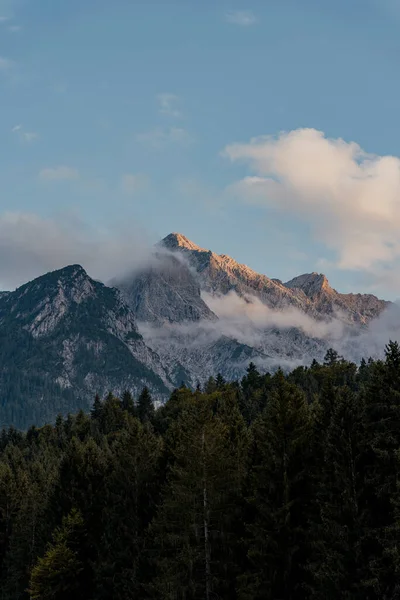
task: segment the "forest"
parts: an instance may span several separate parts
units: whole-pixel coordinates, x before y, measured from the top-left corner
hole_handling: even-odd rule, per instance
[[[329,349],[323,362],[296,368],[291,372],[262,373],[251,363],[241,381],[227,382],[219,375],[193,391],[183,385],[157,410],[146,387],[137,399],[128,392],[119,397],[95,398],[90,414],[59,416],[55,423],[21,432],[13,428],[3,430],[0,437],[0,600],[121,600],[138,599],[189,600],[393,600],[400,597],[400,345],[390,341],[383,360],[367,360],[356,366]]]

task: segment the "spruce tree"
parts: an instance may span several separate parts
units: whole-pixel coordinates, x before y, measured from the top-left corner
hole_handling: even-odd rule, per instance
[[[93,420],[99,421],[101,417],[102,409],[102,403],[98,394],[96,394],[95,397],[91,411],[91,416]]]
[[[62,528],[55,530],[53,542],[43,557],[39,558],[31,573],[29,589],[29,595],[32,600],[68,600],[72,598],[86,600],[85,579],[85,569],[84,558],[81,554],[81,542],[84,535],[84,522],[81,514],[73,509],[70,514],[63,519]]]
[[[127,412],[133,416],[136,416],[136,409],[134,401],[131,393],[127,390],[123,393],[122,398],[122,409]]]
[[[394,598],[398,588],[398,566],[396,555],[400,540],[399,531],[396,527],[396,519],[395,500],[398,492],[399,468],[398,456],[400,445],[400,348],[397,342],[390,342],[386,348],[384,362],[376,361],[365,389],[366,427],[364,461],[365,482],[361,508],[365,511],[366,517],[361,544],[364,565],[363,582],[366,594],[374,600]]]
[[[170,451],[167,480],[158,514],[151,528],[151,546],[154,559],[153,580],[148,586],[149,597],[174,600],[178,598],[193,600],[198,598],[231,597],[226,591],[227,586],[232,590],[231,562],[232,540],[228,533],[233,521],[227,517],[232,510],[232,495],[238,488],[238,461],[233,434],[233,422],[231,426],[216,414],[213,405],[205,398],[189,401],[177,421],[170,427],[167,440]]]
[[[336,395],[333,411],[328,428],[314,433],[324,441],[319,448],[323,459],[319,464],[319,481],[314,491],[319,507],[319,518],[314,518],[310,526],[314,549],[309,568],[313,578],[310,587],[310,599],[336,600],[341,597],[350,598],[363,598],[363,590],[359,573],[363,567],[363,560],[360,550],[360,539],[363,529],[363,513],[360,503],[364,490],[363,465],[363,445],[365,432],[364,415],[364,404],[362,398],[345,386]],[[322,426],[320,420],[316,426]]]
[[[138,399],[138,407],[137,409],[138,417],[142,423],[149,422],[151,423],[154,417],[154,405],[148,388],[144,387]]]
[[[311,500],[309,471],[311,428],[310,411],[303,393],[295,386],[286,382],[283,373],[279,372],[276,377],[275,388],[272,392],[265,410],[253,424],[254,445],[251,458],[248,505],[249,504],[247,529],[248,563],[244,575],[239,578],[239,598],[243,600],[271,600],[295,598],[299,600],[306,597],[303,587],[307,577],[307,563],[309,555],[309,531],[308,514],[310,510],[309,504]]]

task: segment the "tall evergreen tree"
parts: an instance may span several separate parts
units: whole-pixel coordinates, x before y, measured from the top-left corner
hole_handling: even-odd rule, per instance
[[[139,396],[138,401],[138,406],[137,410],[138,414],[138,417],[142,423],[148,422],[152,422],[154,415],[154,406],[153,401],[151,397],[149,389],[145,386]]]
[[[29,595],[32,600],[69,600],[73,598],[87,600],[87,592],[85,588],[85,558],[81,555],[82,541],[84,534],[84,522],[81,514],[73,509],[70,514],[63,519],[62,527],[54,532],[54,540],[44,556],[38,560],[32,570],[29,589]]]
[[[275,389],[271,394],[265,411],[255,422],[253,428],[254,445],[252,459],[248,500],[250,519],[247,525],[248,533],[248,564],[245,574],[239,579],[239,598],[245,600],[299,600],[307,597],[302,587],[306,580],[306,566],[309,555],[308,516],[310,497],[310,483],[308,469],[311,432],[310,412],[304,396],[297,387],[286,382],[282,372],[276,375]]]
[[[199,598],[211,599],[220,595],[233,580],[226,582],[226,569],[230,570],[231,559],[228,546],[230,522],[226,515],[231,509],[232,492],[238,489],[238,467],[236,454],[233,450],[232,428],[216,414],[210,401],[201,398],[198,402],[193,399],[169,431],[168,441],[172,458],[169,463],[167,483],[162,498],[160,510],[152,527],[152,536],[155,567],[155,576],[148,589],[150,597],[168,599],[184,598],[188,600]]]

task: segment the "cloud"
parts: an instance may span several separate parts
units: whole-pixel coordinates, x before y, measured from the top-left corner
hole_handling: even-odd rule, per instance
[[[72,180],[76,180],[80,178],[79,171],[75,168],[64,166],[59,166],[52,168],[43,168],[39,173],[39,179],[43,181],[57,181]]]
[[[335,253],[338,268],[344,269],[373,271],[395,263],[400,257],[400,159],[393,156],[378,156],[365,152],[354,142],[347,143],[341,139],[329,139],[320,131],[313,129],[299,129],[274,137],[266,136],[252,139],[249,143],[227,145],[223,154],[234,162],[241,162],[248,165],[252,174],[231,186],[230,190],[246,202],[252,202],[301,219],[309,226],[315,239]]]
[[[179,146],[180,145],[187,146],[193,141],[191,135],[183,128],[172,127],[164,129],[158,128],[142,133],[136,134],[136,140],[141,143],[154,149],[158,149],[159,150],[171,145]]]
[[[149,179],[147,175],[142,173],[135,174],[125,174],[121,177],[120,184],[120,188],[122,192],[128,195],[134,195],[142,191],[147,187],[149,183]]]
[[[257,21],[257,19],[253,12],[248,10],[233,10],[227,12],[225,16],[227,22],[232,24],[237,25],[244,27],[254,25]]]
[[[168,93],[162,93],[158,94],[157,98],[159,105],[159,112],[170,117],[178,118],[182,116],[182,114],[178,107],[180,102],[179,97],[174,94]]]
[[[261,331],[267,328],[276,327],[282,330],[286,329],[297,328],[310,337],[322,339],[339,339],[343,336],[344,324],[338,319],[332,319],[327,321],[317,320],[298,310],[291,307],[281,310],[275,310],[268,307],[255,296],[240,297],[233,290],[225,295],[217,295],[202,292],[203,299],[209,307],[220,319],[222,323],[229,326],[229,334],[233,336],[235,331],[247,330],[254,331]],[[248,343],[255,337],[252,333],[250,338],[244,343]],[[228,334],[228,329],[225,329],[225,334]]]
[[[31,142],[38,138],[39,137],[37,133],[35,132],[23,132],[23,137],[26,142]]]
[[[16,134],[17,134],[20,140],[29,143],[37,139],[38,139],[39,135],[35,132],[25,131],[22,125],[23,124],[19,124],[15,126],[14,126],[11,131]]]
[[[4,23],[10,20],[10,17],[4,16],[0,16],[0,24]]]
[[[22,26],[18,25],[13,25],[8,27],[8,31],[10,31],[12,33],[17,33],[23,30]]]
[[[10,59],[3,57],[0,56],[0,71],[6,71],[12,68],[14,64],[14,62]]]
[[[106,282],[113,277],[121,277],[127,272],[143,264],[148,258],[151,246],[146,234],[130,222],[128,226],[109,227],[101,230],[90,227],[79,219],[69,215],[62,215],[56,218],[44,218],[35,214],[20,212],[8,212],[0,215],[0,283],[2,289],[12,289],[47,272],[72,264],[80,264],[88,271],[89,275]]]

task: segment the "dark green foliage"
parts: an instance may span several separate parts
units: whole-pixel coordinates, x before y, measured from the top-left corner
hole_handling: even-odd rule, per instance
[[[247,524],[248,567],[240,579],[240,598],[251,600],[286,598],[305,598],[302,589],[306,575],[306,564],[309,548],[307,520],[310,500],[310,474],[308,469],[310,457],[311,425],[310,411],[303,393],[292,384],[287,383],[281,371],[276,376],[276,383],[265,410],[256,420],[252,428],[254,443],[252,450],[248,501],[250,518]]]
[[[142,391],[138,398],[137,415],[142,423],[148,422],[152,422],[154,415],[154,405],[149,391],[146,386]],[[184,385],[181,389],[185,389]]]
[[[54,534],[54,540],[43,557],[39,558],[32,570],[30,580],[29,593],[31,600],[69,600],[72,596],[78,600],[86,598],[84,589],[85,567],[81,549],[84,535],[84,522],[81,514],[73,509],[63,520],[62,527],[56,530]]]
[[[297,368],[291,373],[262,374],[252,363],[241,382],[228,383],[220,375],[193,391],[184,385],[174,391],[166,404],[155,410],[149,390],[145,388],[135,402],[127,390],[120,399],[110,392],[103,400],[97,395],[89,415],[82,411],[55,418],[55,425],[31,426],[25,434],[11,427],[0,434],[0,600],[84,600],[134,600],[147,598],[165,600],[399,600],[400,596],[400,346],[390,341],[383,361],[362,361],[359,368],[330,351],[323,363]]]

